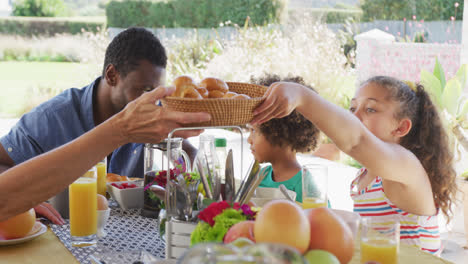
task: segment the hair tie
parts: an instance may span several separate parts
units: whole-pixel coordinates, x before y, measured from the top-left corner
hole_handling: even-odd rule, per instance
[[[404,80],[406,81],[402,81],[406,84],[407,84],[412,91],[417,92],[417,85],[413,82],[408,80]]]

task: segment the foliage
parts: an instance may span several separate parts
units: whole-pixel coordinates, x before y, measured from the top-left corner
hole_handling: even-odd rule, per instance
[[[0,18],[0,33],[7,34],[25,36],[32,36],[36,35],[47,36],[52,36],[58,33],[80,34],[85,31],[90,32],[98,32],[105,28],[105,21],[103,17],[88,17],[84,18],[80,17],[74,17],[70,18],[64,17],[57,18],[13,17]]]
[[[350,67],[355,68],[356,60],[356,52],[357,44],[354,37],[360,33],[359,25],[355,23],[352,19],[348,19],[343,25],[343,28],[338,30],[338,37],[340,38],[342,45],[343,53],[346,57],[347,61],[345,65]]]
[[[118,27],[125,28],[131,26],[142,26],[152,28],[160,28],[164,27],[169,28],[178,27],[201,28],[208,28],[217,27],[222,23],[229,21],[236,24],[242,25],[248,16],[253,24],[260,25],[277,22],[283,18],[283,13],[286,9],[286,0],[187,0],[157,1],[141,0],[143,1],[127,0],[120,1],[112,0],[106,7],[107,20],[109,27]]]
[[[79,35],[71,35],[65,34],[52,37],[35,37],[5,36],[0,36],[0,61],[37,61],[60,62],[102,63],[104,56],[104,52],[108,42],[107,36],[104,33],[96,34],[89,32],[84,32]]]
[[[436,104],[439,110],[447,128],[460,144],[468,151],[468,141],[463,131],[468,128],[468,121],[467,117],[468,111],[468,97],[462,94],[462,90],[466,85],[468,77],[468,69],[467,65],[462,65],[452,79],[447,80],[442,66],[436,58],[433,74],[423,69],[421,72],[421,83],[429,93],[433,102]]]
[[[354,90],[355,79],[352,74],[352,69],[346,66],[346,60],[338,37],[324,24],[305,17],[303,21],[282,27],[273,26],[267,27],[237,27],[238,34],[231,40],[223,43],[223,52],[215,56],[207,65],[206,69],[202,71],[202,76],[216,76],[228,81],[248,82],[251,76],[258,78],[266,73],[275,74],[284,77],[289,75],[300,76],[326,98],[345,107]]]
[[[222,41],[217,38],[201,37],[195,29],[193,33],[186,37],[183,40],[175,38],[169,39],[165,39],[164,41],[168,55],[167,78],[171,80],[179,75],[191,73],[189,75],[202,79],[202,72],[207,66],[210,61],[217,55],[222,54],[223,48]]]
[[[66,14],[66,7],[63,0],[15,0],[13,3],[13,15],[16,16],[39,17],[54,17]]]
[[[65,3],[68,9],[71,10],[74,15],[83,16],[105,16],[105,5],[106,5],[108,1],[106,0],[64,0]]]
[[[423,19],[427,21],[440,20],[450,20],[452,16],[457,20],[461,20],[463,13],[463,1],[459,0],[413,0],[409,1],[405,0],[361,0],[361,7],[363,11],[363,21],[384,20],[395,20],[412,19],[414,15],[419,20]]]
[[[220,202],[213,202],[206,208],[202,210],[198,216],[200,220],[195,229],[191,235],[191,246],[204,242],[222,242],[225,235],[229,229],[231,227],[237,223],[247,220],[254,220],[257,212],[256,210],[247,204],[240,205],[239,203],[234,203],[232,204],[226,201],[222,201]]]
[[[298,9],[300,10],[294,9],[289,11],[289,19],[297,19],[295,18],[304,14],[313,18],[317,18],[321,21],[325,23],[344,23],[346,20],[351,19],[355,21],[359,21],[362,16],[362,10],[354,8],[352,9],[330,8],[308,8],[304,9]]]

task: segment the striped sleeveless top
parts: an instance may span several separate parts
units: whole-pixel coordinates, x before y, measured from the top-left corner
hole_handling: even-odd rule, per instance
[[[372,217],[373,221],[381,222],[383,226],[386,223],[391,223],[396,221],[400,221],[400,241],[406,244],[414,245],[425,251],[435,255],[440,256],[441,250],[441,241],[439,231],[437,214],[433,216],[421,216],[409,213],[402,210],[397,207],[389,200],[384,191],[381,178],[377,177],[364,189],[359,192],[357,185],[359,179],[367,173],[367,169],[363,168],[358,173],[357,177],[351,184],[351,197],[354,201],[354,211],[358,213],[363,217]]]

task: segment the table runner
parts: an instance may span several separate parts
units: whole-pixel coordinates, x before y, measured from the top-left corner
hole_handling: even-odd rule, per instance
[[[75,257],[81,263],[91,263],[89,256],[95,254],[111,251],[118,252],[126,252],[138,250],[144,250],[156,257],[163,259],[165,256],[165,242],[161,239],[159,233],[159,222],[155,219],[142,217],[140,214],[141,209],[132,209],[124,211],[111,202],[111,211],[109,219],[105,227],[107,234],[104,238],[99,238],[96,246],[84,248],[75,247],[71,246],[69,221],[67,220],[65,225],[51,225],[51,229],[65,246]]]

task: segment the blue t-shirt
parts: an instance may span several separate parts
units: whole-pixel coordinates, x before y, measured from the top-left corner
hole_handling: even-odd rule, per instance
[[[30,112],[22,116],[16,125],[11,129],[9,133],[0,139],[0,142],[15,164],[19,164],[36,156],[54,149],[71,141],[77,138],[95,127],[93,115],[93,94],[100,82],[100,76],[91,84],[81,89],[73,88],[66,90],[60,94],[36,107]],[[110,172],[131,177],[143,177],[143,144],[129,143],[115,150],[108,164],[108,172]]]

